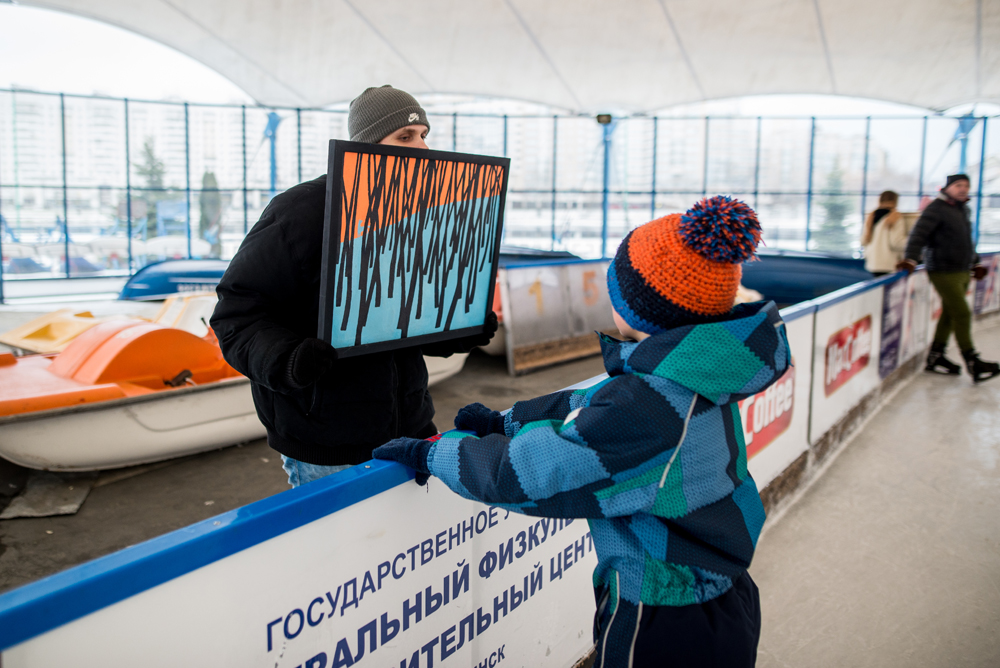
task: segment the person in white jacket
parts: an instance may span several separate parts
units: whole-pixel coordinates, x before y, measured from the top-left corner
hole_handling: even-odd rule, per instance
[[[878,208],[869,213],[864,224],[861,243],[865,250],[865,268],[875,276],[881,276],[896,271],[896,264],[902,260],[911,227],[897,209],[898,195],[895,191],[886,191],[880,194]]]

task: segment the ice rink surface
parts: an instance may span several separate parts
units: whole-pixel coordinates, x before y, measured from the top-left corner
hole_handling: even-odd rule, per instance
[[[1000,378],[974,386],[965,372],[959,377],[920,373],[896,395],[847,446],[812,487],[763,535],[750,570],[761,591],[763,624],[758,667],[992,667],[1000,666],[1000,481]],[[1000,326],[977,332],[975,342],[984,359],[1000,358]],[[961,359],[953,344],[948,356]]]

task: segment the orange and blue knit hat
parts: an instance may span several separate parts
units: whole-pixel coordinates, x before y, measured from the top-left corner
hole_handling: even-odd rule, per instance
[[[618,248],[607,274],[608,288],[613,307],[633,329],[652,335],[675,327],[721,320],[732,310],[742,273],[741,263],[753,257],[761,236],[761,228],[754,211],[742,202],[723,195],[701,200],[684,214],[672,214],[645,224],[629,233]]]

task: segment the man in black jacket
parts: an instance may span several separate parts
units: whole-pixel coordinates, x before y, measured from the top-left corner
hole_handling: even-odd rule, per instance
[[[972,227],[967,206],[970,182],[965,173],[947,176],[947,181],[939,196],[926,207],[909,236],[904,259],[897,268],[912,272],[923,254],[929,278],[941,298],[943,311],[937,327],[925,369],[931,372],[960,374],[960,367],[946,358],[944,353],[949,337],[953,330],[970,374],[977,383],[1000,374],[1000,365],[980,359],[974,348],[971,332],[971,312],[965,298],[970,280],[970,272],[977,280],[985,277],[987,269],[980,264],[972,236]]]
[[[317,338],[320,278],[326,185],[326,175],[295,186],[274,198],[244,240],[218,286],[219,301],[211,321],[226,361],[249,378],[258,415],[266,428],[269,445],[282,455],[283,465],[293,487],[368,460],[374,447],[401,436],[424,438],[437,433],[423,355],[446,356],[487,344],[498,326],[495,314],[488,316],[484,334],[434,344],[340,359],[331,345]],[[430,128],[425,112],[411,95],[389,86],[368,89],[351,103],[348,124],[351,141],[427,148],[425,140]]]

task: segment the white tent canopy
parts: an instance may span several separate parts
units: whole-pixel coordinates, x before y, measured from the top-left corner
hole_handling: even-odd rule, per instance
[[[495,96],[533,101],[580,112],[643,112],[696,101],[770,93],[836,94],[878,99],[936,109],[977,101],[1000,101],[1000,0],[590,0],[410,0],[26,0],[26,4],[70,12],[118,25],[173,47],[228,77],[262,105],[318,107],[351,99],[367,86],[389,83],[416,94],[436,92]]]

